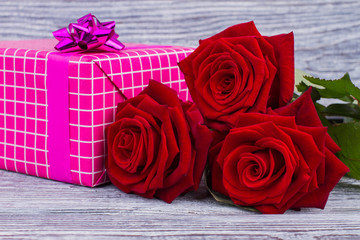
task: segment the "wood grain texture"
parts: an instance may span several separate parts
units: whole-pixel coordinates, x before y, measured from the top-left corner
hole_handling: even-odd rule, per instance
[[[254,20],[261,33],[265,35],[273,35],[293,31],[295,37],[296,67],[319,77],[330,78],[339,78],[347,71],[359,87],[360,85],[360,0],[287,0],[267,1],[263,0],[225,1],[206,0],[202,1],[174,1],[158,0],[125,1],[71,0],[64,1],[60,0],[39,1],[29,0],[2,0],[0,6],[0,40],[7,40],[37,38],[52,38],[51,32],[60,28],[67,26],[69,22],[74,22],[78,18],[90,12],[94,14],[102,21],[115,20],[118,24],[116,28],[121,40],[125,42],[133,42],[197,46],[198,40],[208,37],[232,25],[248,21]]]
[[[344,178],[332,192],[325,210],[313,209],[305,209],[299,212],[289,211],[282,215],[261,215],[216,203],[209,195],[202,184],[200,190],[178,198],[170,205],[156,199],[150,200],[133,195],[124,194],[111,185],[93,188],[71,185],[0,170],[0,238],[9,239],[37,239],[41,238],[86,239],[133,238],[146,237],[160,239],[250,239],[360,239],[360,181]],[[83,0],[51,1],[2,0],[0,6],[0,40],[51,38],[51,32],[90,12],[94,14],[102,21],[113,20],[117,21],[117,30],[123,42],[133,42],[195,46],[198,40],[212,35],[234,24],[254,20],[263,35],[273,35],[293,31],[295,36],[295,55],[296,67],[320,77],[335,78],[348,71],[356,84],[360,86],[360,0],[342,0],[235,1],[111,1]]]
[[[360,238],[360,207],[359,203],[360,189],[360,181],[344,178],[337,186],[332,193],[325,210],[313,209],[305,209],[299,212],[289,211],[282,215],[263,215],[243,210],[235,207],[219,204],[208,195],[203,185],[199,191],[190,193],[175,200],[171,205],[156,199],[144,199],[138,196],[125,194],[111,185],[93,188],[72,185],[0,170],[0,238],[28,238],[36,239],[46,237],[53,237],[91,239],[117,238],[120,236],[128,238],[137,238],[143,236],[158,238],[195,239],[217,239],[221,238],[244,239],[300,239],[304,238],[327,239],[355,239]]]

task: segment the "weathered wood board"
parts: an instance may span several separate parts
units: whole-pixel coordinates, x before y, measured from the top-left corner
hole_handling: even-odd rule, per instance
[[[93,188],[82,187],[0,170],[0,238],[30,238],[34,239],[50,237],[85,239],[96,239],[125,237],[132,238],[145,237],[183,239],[262,239],[266,238],[281,239],[360,239],[360,207],[359,203],[360,189],[360,182],[344,177],[331,194],[325,210],[315,209],[305,209],[299,212],[293,211],[288,211],[283,215],[263,215],[243,210],[236,207],[219,204],[209,196],[204,185],[197,191],[180,197],[171,204],[155,199],[144,199],[136,195],[129,195],[120,191],[112,185]]]
[[[283,239],[360,239],[360,181],[344,178],[331,194],[325,210],[313,209],[305,209],[299,212],[289,211],[282,215],[261,215],[217,203],[208,195],[203,185],[199,191],[180,197],[171,204],[167,204],[159,200],[149,200],[133,195],[126,195],[111,185],[94,188],[81,187],[0,170],[0,237],[5,239],[74,238],[78,239],[129,238],[149,237],[154,238],[193,239],[262,239],[266,238]],[[295,39],[295,57],[296,67],[317,76],[325,78],[338,78],[348,71],[357,85],[360,86],[360,0],[327,0],[311,1],[307,0],[273,1],[141,1],[92,1],[66,1],[2,0],[0,4],[0,40],[51,38],[51,32],[65,26],[69,23],[90,12],[94,14],[102,21],[115,20],[120,38],[123,42],[133,42],[197,46],[197,40],[213,35],[231,25],[247,21],[254,20],[262,34],[271,35],[294,31]]]

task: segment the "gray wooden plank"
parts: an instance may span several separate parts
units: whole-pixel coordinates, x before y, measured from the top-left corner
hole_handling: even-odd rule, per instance
[[[321,0],[313,1],[309,0],[245,1],[160,1],[149,1],[145,0],[137,1],[98,1],[94,0],[84,1],[65,1],[3,0],[0,5],[0,40],[47,38],[52,37],[51,32],[59,28],[64,27],[70,22],[74,22],[77,18],[92,11],[102,21],[114,20],[118,23],[117,30],[123,42],[133,42],[195,46],[198,40],[212,35],[232,25],[247,21],[254,20],[262,34],[271,35],[293,31],[295,36],[296,62],[296,67],[304,70],[319,77],[334,78],[341,76],[348,71],[357,84],[360,85],[360,17],[358,11],[360,7],[360,0]]]
[[[200,239],[204,237],[211,239],[228,238],[242,239],[247,238],[262,239],[266,238],[287,239],[303,238],[332,239],[336,236],[349,239],[360,238],[359,196],[360,192],[360,182],[349,178],[343,178],[331,194],[325,210],[315,209],[304,209],[298,212],[290,210],[283,215],[263,215],[243,210],[235,207],[219,204],[208,195],[203,184],[199,191],[190,193],[175,200],[171,205],[156,199],[144,199],[136,195],[127,195],[110,185],[94,188],[90,188],[72,185],[1,170],[0,175],[0,238],[10,237],[14,238],[67,237],[85,238],[109,238],[121,236],[132,238],[143,236],[158,238],[195,239]]]
[[[360,181],[343,178],[331,194],[325,210],[313,209],[305,209],[299,212],[289,211],[282,215],[261,215],[216,203],[207,193],[203,184],[199,191],[177,198],[171,205],[156,199],[149,200],[133,195],[124,194],[111,185],[94,188],[71,185],[0,170],[0,238],[16,239],[61,238],[87,239],[92,238],[137,238],[141,237],[183,239],[217,239],[221,238],[242,239],[290,239],[308,238],[323,239],[360,239],[360,218],[359,213]],[[247,1],[120,1],[72,0],[64,1],[2,0],[0,6],[0,40],[51,38],[51,32],[68,24],[90,11],[104,21],[113,20],[117,22],[117,30],[123,42],[134,42],[196,46],[199,39],[208,37],[234,24],[254,20],[262,34],[271,35],[293,31],[295,36],[295,55],[296,67],[321,77],[339,77],[345,72],[349,72],[356,84],[360,86],[360,13],[360,0],[335,0]]]

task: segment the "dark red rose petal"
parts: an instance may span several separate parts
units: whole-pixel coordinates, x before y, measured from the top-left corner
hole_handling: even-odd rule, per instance
[[[325,154],[326,161],[325,162],[325,170],[326,174],[325,177],[324,184],[319,185],[319,188],[307,194],[303,197],[297,202],[293,206],[293,208],[310,207],[314,207],[323,209],[325,207],[329,194],[342,177],[349,171],[348,167],[337,158],[330,150],[326,149]]]
[[[269,101],[268,106],[275,108],[283,106],[289,103],[293,96],[294,87],[295,83],[294,76],[294,38],[292,32],[288,34],[283,34],[270,37],[264,37],[264,39],[270,43],[274,47],[274,51],[278,60],[278,71],[277,76],[274,80],[269,97]]]
[[[252,21],[249,22],[240,24],[232,26],[217,34],[205,40],[201,40],[200,42],[200,46],[201,45],[203,41],[210,40],[216,40],[222,38],[227,38],[243,36],[254,36],[258,37],[261,36],[256,27],[254,22]]]

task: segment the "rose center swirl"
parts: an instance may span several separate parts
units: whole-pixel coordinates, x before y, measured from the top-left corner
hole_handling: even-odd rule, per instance
[[[225,54],[215,59],[211,67],[209,76],[210,74],[209,85],[213,100],[214,99],[220,104],[228,104],[233,102],[240,95],[244,92],[247,85],[248,79],[247,69],[248,67],[245,60],[241,67],[235,60],[231,54]],[[245,72],[243,68],[246,68]]]
[[[139,150],[143,148],[142,147],[144,138],[143,133],[138,127],[130,127],[121,129],[117,135],[117,145],[115,150],[117,154],[116,163],[119,167],[125,170],[130,173],[136,172],[145,165],[146,154],[142,151]]]
[[[280,169],[278,165],[284,161],[280,160],[283,159],[276,150],[269,149],[262,150],[250,153],[244,153],[240,154],[238,163],[237,164],[237,170],[239,174],[239,182],[243,185],[248,188],[256,188],[263,187],[267,185],[276,180],[279,174]]]

